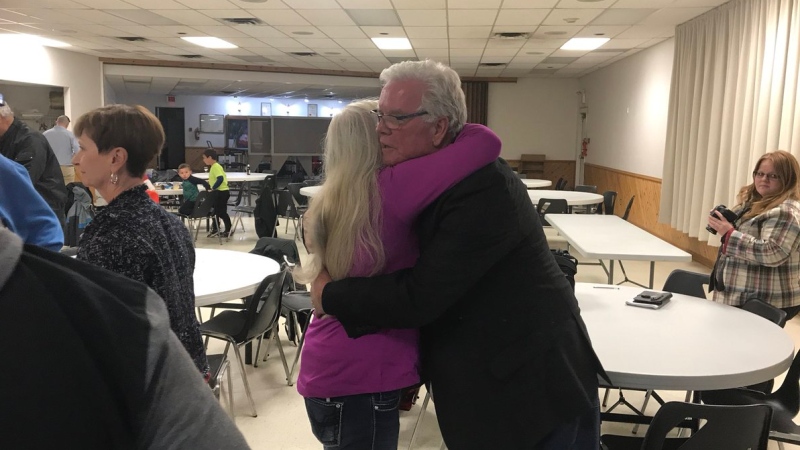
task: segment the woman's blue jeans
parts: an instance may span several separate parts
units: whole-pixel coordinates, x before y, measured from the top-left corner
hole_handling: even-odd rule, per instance
[[[323,445],[323,449],[354,450],[396,450],[398,445],[399,423],[399,414],[398,407],[401,394],[400,389],[387,392],[328,398],[305,398],[306,409],[314,435]]]

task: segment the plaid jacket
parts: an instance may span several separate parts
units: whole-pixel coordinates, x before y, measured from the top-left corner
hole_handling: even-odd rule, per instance
[[[715,291],[713,297],[714,301],[736,306],[743,304],[747,299],[755,297],[769,303],[778,308],[784,308],[800,305],[800,235],[800,202],[789,199],[778,206],[740,224],[729,237],[725,251],[720,253],[717,265],[717,278],[722,280],[725,287],[724,291]]]

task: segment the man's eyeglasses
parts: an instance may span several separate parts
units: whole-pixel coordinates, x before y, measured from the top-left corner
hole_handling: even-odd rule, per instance
[[[424,115],[429,113],[426,111],[420,111],[413,113],[401,115],[394,115],[384,114],[376,110],[372,110],[371,112],[377,115],[379,122],[382,121],[385,126],[390,129],[398,129],[403,125],[403,121]]]
[[[753,177],[756,178],[765,178],[765,177],[770,181],[777,180],[781,179],[779,175],[775,173],[765,173],[757,171],[753,172]]]

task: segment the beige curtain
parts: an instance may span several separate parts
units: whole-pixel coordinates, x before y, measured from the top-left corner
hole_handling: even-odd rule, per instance
[[[475,123],[487,125],[488,111],[488,83],[476,81],[464,81],[462,84],[462,90],[464,91],[467,105],[468,116],[467,123]]]
[[[733,206],[739,189],[752,181],[751,172],[756,161],[764,152],[783,149],[800,158],[800,103],[798,99],[798,84],[800,49],[800,0],[735,0],[676,28],[675,45],[659,220],[691,236],[719,246],[719,239],[705,231],[708,213],[717,203]]]

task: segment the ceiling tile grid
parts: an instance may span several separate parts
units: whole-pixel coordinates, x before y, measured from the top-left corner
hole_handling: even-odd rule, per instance
[[[551,76],[579,77],[672,37],[676,26],[722,4],[727,0],[71,0],[0,0],[0,34],[27,33],[57,39],[72,45],[68,50],[102,57],[233,64],[376,73],[396,61],[432,58],[449,64],[463,76],[498,77]],[[611,40],[594,52],[572,52],[558,49],[571,37],[605,37]],[[150,89],[188,89],[174,78],[162,82],[128,81],[119,79],[115,88]],[[238,46],[234,49],[206,49],[179,39],[192,36],[214,36]],[[381,50],[370,40],[378,37],[409,38],[411,50]],[[191,86],[192,90],[216,89],[220,87],[205,83]],[[546,58],[572,58],[566,63],[547,62]],[[297,56],[292,52],[311,52],[312,56]],[[497,33],[517,33],[512,37]],[[259,86],[261,93],[269,87]]]

